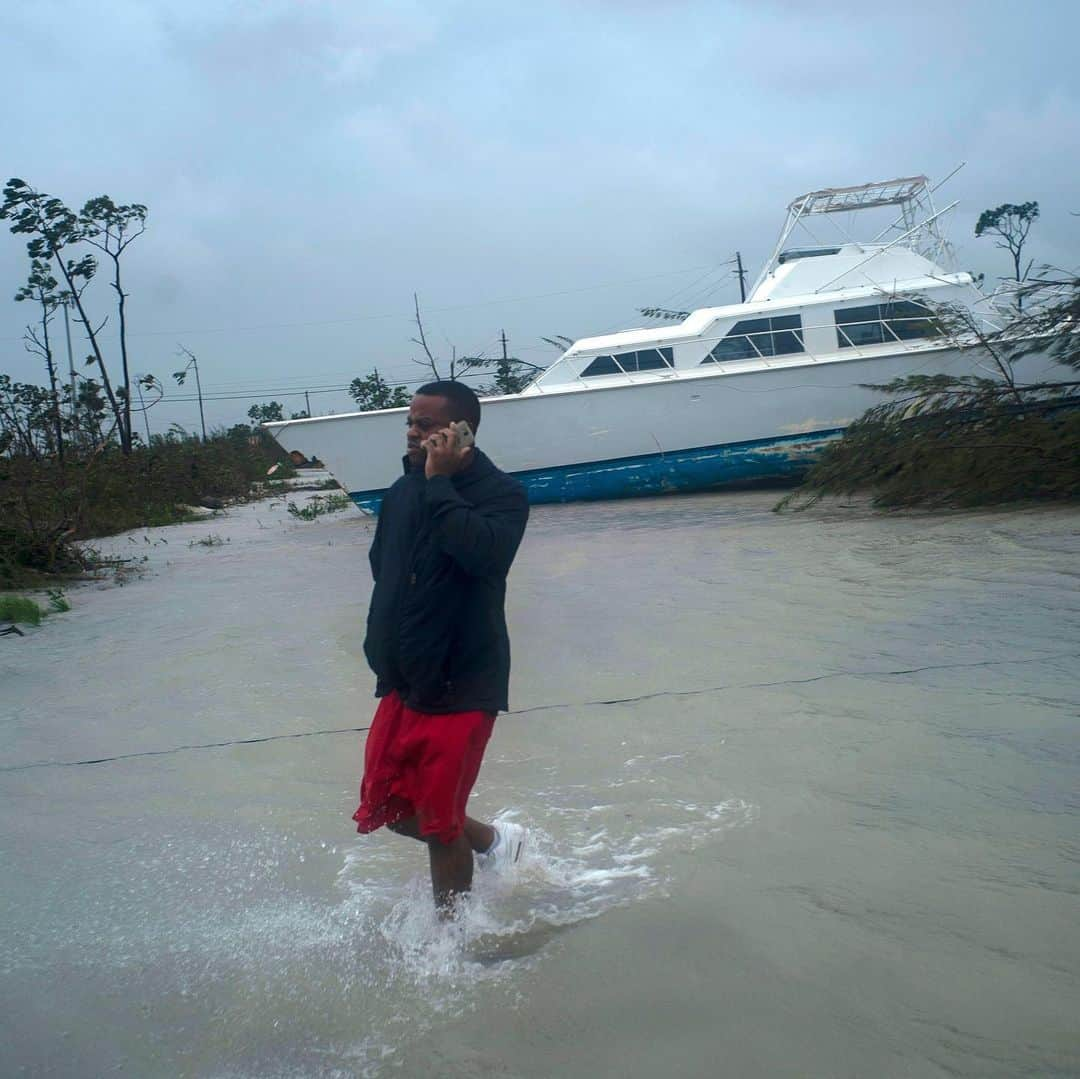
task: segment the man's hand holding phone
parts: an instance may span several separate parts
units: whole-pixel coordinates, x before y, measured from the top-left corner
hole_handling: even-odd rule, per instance
[[[422,443],[426,451],[425,474],[428,479],[434,476],[451,476],[467,467],[471,460],[473,452],[474,436],[471,428],[466,421],[458,421],[441,430],[437,431]]]

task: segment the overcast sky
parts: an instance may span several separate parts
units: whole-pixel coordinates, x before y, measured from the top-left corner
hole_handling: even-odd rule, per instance
[[[180,343],[198,355],[206,394],[243,397],[207,406],[211,424],[240,420],[251,402],[276,398],[293,410],[303,403],[281,391],[339,386],[377,366],[393,378],[415,378],[411,294],[419,292],[430,336],[442,353],[492,351],[504,327],[513,353],[537,363],[555,358],[543,335],[583,336],[641,323],[636,307],[659,302],[681,307],[738,300],[737,285],[719,265],[738,248],[754,272],[769,253],[791,197],[810,189],[922,173],[939,180],[963,160],[968,164],[938,195],[938,205],[961,199],[947,226],[961,267],[1006,274],[1007,258],[971,233],[979,211],[1005,201],[1039,200],[1043,213],[1030,245],[1037,259],[1075,268],[1080,260],[1078,161],[1080,157],[1080,6],[1068,0],[881,5],[780,0],[725,4],[619,0],[544,4],[429,2],[56,2],[8,5],[0,51],[8,89],[0,122],[0,169],[77,206],[98,193],[150,206],[150,229],[132,249],[127,271],[135,371],[169,375]],[[0,232],[0,370],[27,382],[44,378],[20,343],[28,305],[8,302],[27,272],[23,240]],[[173,399],[152,412],[152,427],[197,423],[194,405]],[[314,394],[314,411],[345,410],[343,394]],[[111,300],[103,280],[92,289],[93,306],[104,314]]]

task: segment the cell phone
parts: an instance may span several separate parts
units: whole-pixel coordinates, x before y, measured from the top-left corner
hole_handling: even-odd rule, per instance
[[[450,428],[456,433],[458,444],[462,449],[474,446],[475,438],[472,428],[467,421],[458,421],[451,423]]]

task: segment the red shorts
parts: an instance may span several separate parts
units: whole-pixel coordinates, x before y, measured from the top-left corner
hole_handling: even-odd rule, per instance
[[[381,700],[367,737],[360,805],[353,817],[361,834],[415,815],[419,820],[421,834],[435,836],[443,842],[451,842],[463,833],[466,803],[476,779],[495,718],[493,713],[476,711],[447,714],[428,714],[409,709],[395,690]]]

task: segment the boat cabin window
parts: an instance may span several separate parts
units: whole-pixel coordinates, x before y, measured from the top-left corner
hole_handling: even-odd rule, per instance
[[[840,252],[840,247],[821,247],[818,248],[790,249],[781,253],[778,259],[778,264],[782,265],[789,261],[799,260],[807,258],[824,256],[836,254]]]
[[[779,355],[802,353],[804,349],[801,315],[785,315],[776,317],[742,320],[737,322],[723,339],[719,341],[702,363],[712,363]]]
[[[843,348],[936,336],[941,333],[940,323],[934,318],[928,308],[914,301],[903,300],[880,304],[875,304],[836,310],[834,314],[837,328],[838,347]]]
[[[673,348],[668,347],[632,351],[597,357],[582,372],[582,377],[627,373],[661,369],[673,367]]]

